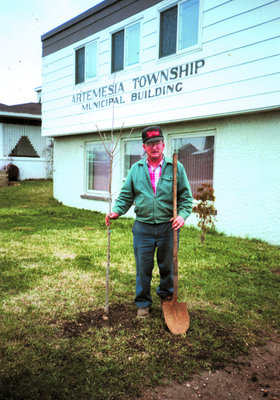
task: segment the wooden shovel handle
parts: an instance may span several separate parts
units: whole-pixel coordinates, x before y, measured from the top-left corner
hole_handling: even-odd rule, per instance
[[[177,231],[173,228],[173,289],[173,300],[177,302],[178,284],[178,235]],[[177,153],[174,153],[173,156],[173,219],[174,221],[177,216]]]

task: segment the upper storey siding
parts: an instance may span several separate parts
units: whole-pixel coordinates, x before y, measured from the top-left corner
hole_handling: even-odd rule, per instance
[[[169,56],[159,58],[159,41],[160,13],[178,3],[172,0],[154,1],[124,0],[118,1],[108,0],[90,10],[42,37],[43,45],[43,88],[42,92],[43,134],[51,136],[93,132],[99,129],[111,129],[113,116],[116,129],[124,124],[127,127],[153,123],[165,123],[200,118],[277,108],[280,103],[280,75],[279,71],[280,59],[279,53],[280,43],[280,1],[250,0],[245,2],[241,0],[200,0],[200,13],[197,45]],[[139,21],[140,25],[140,62],[113,74],[111,72],[111,48],[112,34]],[[81,84],[75,84],[75,50],[95,40],[97,44],[97,76]]]

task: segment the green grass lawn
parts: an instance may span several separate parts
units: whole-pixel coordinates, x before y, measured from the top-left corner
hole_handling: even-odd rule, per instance
[[[155,267],[152,285],[153,311],[149,320],[140,321],[135,318],[134,297],[135,271],[131,231],[133,220],[124,218],[113,223],[111,237],[110,298],[109,322],[94,317],[101,316],[105,303],[106,264],[107,258],[107,235],[103,214],[63,206],[52,198],[52,183],[48,181],[26,181],[17,186],[0,189],[0,336],[0,399],[26,400],[69,399],[123,399],[137,395],[141,389],[168,379],[181,381],[200,371],[221,368],[237,355],[246,353],[250,346],[264,342],[279,329],[279,298],[280,248],[260,241],[229,237],[213,232],[207,234],[204,245],[200,244],[199,231],[193,228],[185,228],[181,231],[179,255],[179,301],[187,302],[191,320],[190,328],[184,336],[174,336],[166,329],[155,293],[159,277]],[[130,317],[123,323],[124,314],[117,314],[122,308]],[[75,326],[75,334],[69,334],[65,327]],[[110,323],[110,315],[114,317],[114,324]],[[82,321],[91,316],[87,324]]]

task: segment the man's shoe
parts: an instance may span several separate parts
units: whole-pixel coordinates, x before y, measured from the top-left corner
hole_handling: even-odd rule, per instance
[[[161,300],[161,304],[163,304],[163,303],[172,301],[173,297],[174,296],[167,296],[166,298],[162,299]]]
[[[171,302],[173,298],[173,296],[167,296],[166,298],[162,299],[161,300],[161,310],[163,308],[163,304],[166,303]]]
[[[137,314],[137,318],[138,317],[144,318],[149,316],[149,308],[138,308]]]

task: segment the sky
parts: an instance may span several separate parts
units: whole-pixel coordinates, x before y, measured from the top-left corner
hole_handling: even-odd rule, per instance
[[[0,103],[11,105],[33,102],[37,102],[37,95],[34,89],[41,86],[42,47],[41,36],[92,7],[101,2],[103,0],[0,0],[0,99]]]

